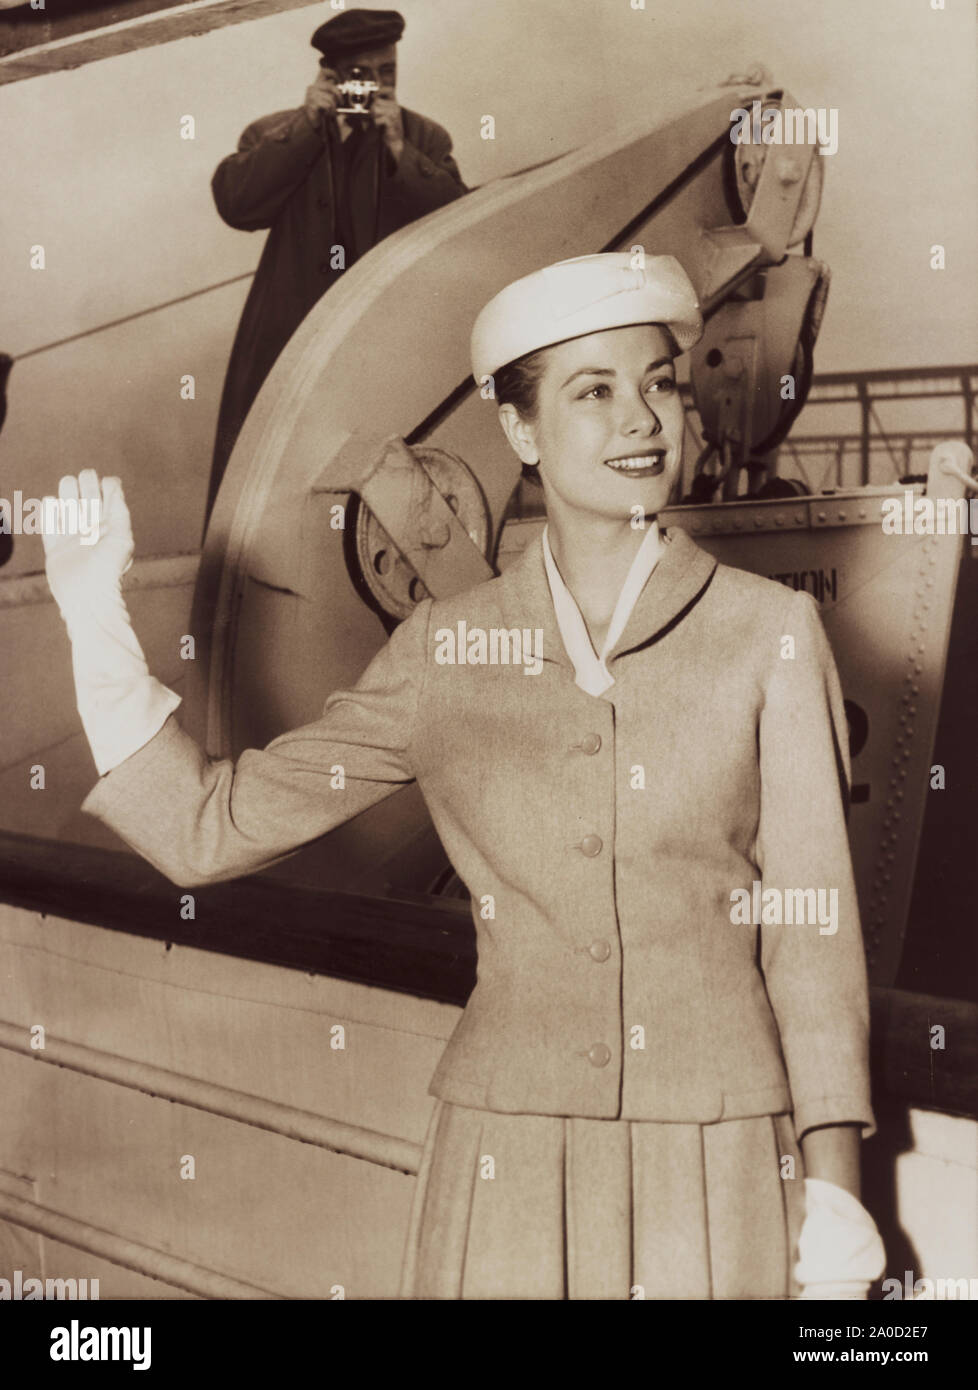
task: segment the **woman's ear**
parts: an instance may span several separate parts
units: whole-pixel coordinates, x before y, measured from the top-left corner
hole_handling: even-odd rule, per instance
[[[539,454],[535,441],[535,432],[532,422],[526,420],[512,403],[504,403],[498,407],[499,420],[510,444],[516,454],[523,464],[534,465],[539,464]]]

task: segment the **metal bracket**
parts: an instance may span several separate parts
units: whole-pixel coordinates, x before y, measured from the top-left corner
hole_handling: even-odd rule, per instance
[[[447,597],[494,577],[494,570],[402,437],[393,435],[384,442],[376,456],[365,464],[341,453],[312,487],[314,492],[355,492],[360,496],[433,597]]]

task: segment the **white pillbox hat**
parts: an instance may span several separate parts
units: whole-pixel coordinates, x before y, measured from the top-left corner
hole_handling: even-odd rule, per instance
[[[594,254],[563,261],[537,271],[506,286],[480,311],[471,335],[472,370],[477,384],[509,363],[533,351],[574,338],[609,329],[647,323],[661,324],[669,329],[681,353],[690,349],[702,336],[703,322],[693,284],[677,260],[670,255],[644,257],[644,267],[635,267],[633,252]]]

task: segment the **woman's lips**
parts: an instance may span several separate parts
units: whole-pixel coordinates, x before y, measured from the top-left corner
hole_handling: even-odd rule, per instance
[[[642,455],[627,456],[605,461],[605,465],[620,475],[632,478],[641,478],[657,476],[664,472],[666,456],[665,451],[654,450]]]

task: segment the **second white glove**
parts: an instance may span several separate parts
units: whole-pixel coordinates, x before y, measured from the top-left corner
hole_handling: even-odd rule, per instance
[[[805,1178],[806,1215],[799,1238],[799,1260],[795,1267],[795,1278],[803,1287],[801,1299],[864,1299],[872,1283],[884,1272],[885,1252],[879,1232],[871,1215],[853,1195],[835,1184],[818,1179]]]

